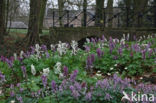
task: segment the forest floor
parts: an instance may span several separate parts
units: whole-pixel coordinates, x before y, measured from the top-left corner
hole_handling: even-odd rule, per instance
[[[5,36],[4,40],[4,44],[0,44],[0,56],[3,56],[1,55],[8,57],[13,56],[14,53],[20,53],[21,50],[26,51],[25,45],[27,44],[23,42],[23,40],[26,35],[25,33],[21,34],[23,33],[19,33],[15,32],[17,33],[10,32],[12,33],[7,36]],[[43,35],[40,37],[42,42],[43,43],[47,44],[47,42],[46,42],[48,38],[47,39],[47,35]]]

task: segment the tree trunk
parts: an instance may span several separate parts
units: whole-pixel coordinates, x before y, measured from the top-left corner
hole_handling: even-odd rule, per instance
[[[145,12],[146,8],[148,4],[148,1],[150,0],[133,0],[134,4],[134,9],[133,7],[134,11],[134,15],[135,13],[134,17],[134,21],[133,19],[134,23],[134,26],[140,26],[141,24],[139,23],[143,23],[143,22],[140,17],[140,14]]]
[[[0,43],[3,43],[4,42],[4,38],[5,30],[6,29],[5,26],[5,0],[0,0]]]
[[[156,0],[154,0],[154,26],[156,29]]]
[[[86,27],[87,23],[87,0],[83,0],[83,13],[82,26]]]
[[[104,21],[104,0],[96,0],[96,10],[95,21],[95,25],[98,26],[102,26]]]
[[[8,35],[10,30],[8,30],[8,26],[9,14],[9,10],[10,0],[7,0],[6,3],[6,12],[5,23],[5,27],[7,27],[6,34]]]
[[[126,26],[129,27],[130,21],[129,23],[130,17],[129,19],[130,13],[130,9],[132,0],[124,0],[124,3],[126,6],[125,10],[126,8],[125,12],[126,10]]]
[[[108,27],[112,27],[113,20],[111,19],[113,16],[113,0],[108,0],[107,4],[107,8],[108,22]]]
[[[64,4],[64,0],[58,0],[58,4],[59,12],[59,23],[61,28],[63,26],[63,22],[62,24],[63,21],[62,20],[63,16],[62,18],[63,14]]]
[[[41,0],[30,0],[30,8],[29,21],[28,32],[26,38],[27,43],[28,41],[28,46],[35,45],[33,44],[39,43],[39,25],[40,17],[39,19],[40,15],[40,10],[41,4]]]
[[[39,27],[40,25],[39,29],[39,33],[42,33],[43,25],[45,13],[46,8],[47,0],[41,0],[41,8],[40,19],[40,23]]]

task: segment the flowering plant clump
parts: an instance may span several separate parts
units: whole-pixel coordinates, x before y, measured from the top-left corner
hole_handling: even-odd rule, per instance
[[[139,93],[154,94],[155,97],[156,88],[154,80],[150,80],[150,75],[154,78],[156,71],[156,44],[155,34],[153,37],[149,36],[146,40],[144,36],[137,39],[135,38],[136,41],[129,41],[130,35],[125,36],[124,34],[122,40],[114,39],[111,37],[108,39],[103,36],[98,39],[94,38],[88,39],[88,37],[84,46],[85,50],[78,48],[78,44],[76,41],[72,41],[70,44],[59,42],[59,44],[54,45],[50,45],[51,49],[52,50],[48,50],[46,46],[37,44],[31,47],[29,51],[26,52],[22,51],[18,56],[15,52],[13,57],[8,58],[1,56],[0,59],[0,101],[3,103],[25,103],[29,102],[34,103],[64,103],[68,102],[73,103],[87,103],[85,102],[94,103],[120,103],[124,100],[122,98],[125,92],[129,95],[132,91],[136,94]],[[143,99],[141,102],[149,103]]]

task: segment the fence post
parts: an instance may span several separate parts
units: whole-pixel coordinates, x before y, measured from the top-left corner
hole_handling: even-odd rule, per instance
[[[87,20],[87,0],[84,0],[83,3],[83,26],[86,27],[87,23],[86,24]]]
[[[117,17],[118,15],[118,29],[120,26],[120,15],[118,13]]]
[[[106,12],[105,8],[103,8],[104,12],[104,19],[103,24],[104,22],[104,28],[106,24]]]
[[[67,10],[67,27],[69,27],[69,10]]]
[[[55,25],[55,11],[53,11],[53,28]]]
[[[129,7],[126,7],[127,14],[126,17],[126,26],[129,27]]]

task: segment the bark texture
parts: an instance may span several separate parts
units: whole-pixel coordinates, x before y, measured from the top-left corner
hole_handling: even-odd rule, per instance
[[[39,43],[40,39],[39,38],[39,26],[40,18],[40,14],[41,0],[30,0],[30,8],[29,21],[28,32],[26,38],[27,43],[28,41],[28,46],[33,45],[37,43]]]
[[[0,0],[0,43],[3,43],[4,39],[5,31],[5,0]]]
[[[40,33],[42,33],[43,25],[45,13],[46,8],[47,0],[41,0],[41,8],[40,19],[39,32]]]

